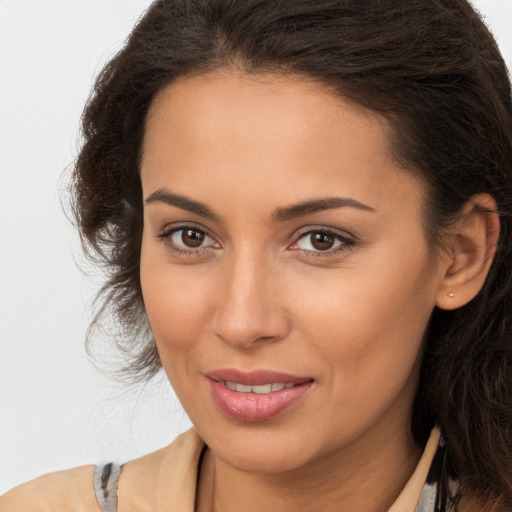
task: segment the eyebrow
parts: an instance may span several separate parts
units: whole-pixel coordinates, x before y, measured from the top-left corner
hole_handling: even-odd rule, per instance
[[[274,222],[281,222],[290,220],[295,218],[322,211],[344,207],[349,207],[367,211],[375,211],[375,209],[356,200],[351,198],[341,197],[328,197],[326,198],[322,198],[314,199],[288,206],[276,209],[272,216]]]
[[[164,189],[158,189],[147,197],[145,201],[146,205],[160,202],[185,210],[189,211],[203,217],[213,220],[219,220],[220,216],[212,209],[204,204],[181,195],[174,194]]]
[[[282,222],[326,210],[348,207],[359,209],[365,211],[375,211],[375,209],[352,198],[342,197],[328,197],[324,198],[318,198],[275,209],[272,215],[273,222]],[[185,210],[189,211],[203,217],[213,220],[219,220],[220,216],[212,209],[203,203],[178,194],[171,193],[165,189],[161,188],[149,195],[145,200],[145,204],[159,203],[160,202]]]

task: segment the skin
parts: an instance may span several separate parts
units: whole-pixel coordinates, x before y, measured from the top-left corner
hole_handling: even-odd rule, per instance
[[[457,307],[468,298],[443,298],[469,277],[460,277],[457,252],[437,253],[429,250],[422,223],[421,200],[425,190],[420,180],[397,165],[390,156],[384,119],[335,95],[303,77],[253,76],[221,71],[177,80],[158,93],[147,119],[141,175],[145,203],[141,264],[141,281],[146,309],[166,374],[189,416],[209,448],[200,472],[198,510],[383,511],[389,508],[411,474],[421,453],[410,433],[410,413],[416,390],[425,329],[435,304],[446,299],[445,308]],[[229,419],[213,402],[205,373],[227,367],[245,370],[264,369],[311,377],[315,382],[304,398],[276,418],[253,423]],[[370,208],[347,206],[323,210],[276,222],[274,211],[308,200],[333,197],[351,198]],[[163,201],[153,194],[163,190],[202,203],[217,214],[215,219]],[[321,251],[312,245],[311,231],[323,233],[334,232],[334,248]],[[184,226],[207,234],[199,247],[187,247],[182,237]],[[479,235],[488,225],[476,222]]]

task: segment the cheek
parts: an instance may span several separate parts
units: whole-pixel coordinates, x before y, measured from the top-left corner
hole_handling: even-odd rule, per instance
[[[187,384],[194,373],[194,365],[200,364],[207,356],[201,349],[200,341],[203,337],[206,324],[205,307],[205,300],[204,283],[197,279],[188,279],[182,268],[177,268],[165,262],[155,262],[152,266],[147,259],[141,258],[141,282],[146,311],[164,370],[174,390],[178,395],[183,405],[188,409],[188,403],[194,403],[194,396],[189,396],[190,390]]]
[[[413,371],[420,355],[423,335],[434,306],[435,297],[432,276],[423,270],[422,262],[426,256],[421,253],[406,264],[396,258],[381,254],[367,267],[344,269],[319,284],[303,282],[305,288],[297,289],[295,295],[301,298],[294,309],[300,309],[299,321],[305,334],[304,338],[312,341],[319,358],[328,362],[329,371],[326,377],[343,396],[357,396],[362,399],[364,395],[370,400],[379,395],[396,393]]]
[[[378,373],[398,371],[411,367],[420,348],[422,338],[429,316],[428,308],[414,308],[400,297],[387,296],[385,301],[375,297],[371,300],[363,300],[339,298],[329,301],[319,300],[311,304],[308,316],[303,316],[303,330],[306,334],[305,339],[310,340],[324,361],[328,361],[332,369],[332,378],[345,378],[348,374],[357,377],[358,382],[363,374],[372,375],[376,378]]]
[[[166,258],[162,256],[162,247],[145,247],[143,242],[141,258],[141,283],[146,312],[163,362],[167,359],[166,354],[171,351],[188,352],[194,348],[194,340],[199,340],[201,331],[205,328],[205,305],[208,294],[205,286],[206,281],[197,275],[189,276],[186,267],[177,267],[169,263]]]

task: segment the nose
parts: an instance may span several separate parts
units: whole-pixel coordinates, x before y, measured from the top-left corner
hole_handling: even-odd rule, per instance
[[[278,290],[279,285],[276,276],[276,270],[271,270],[269,265],[249,254],[245,254],[232,261],[219,276],[220,286],[217,305],[213,320],[213,331],[222,341],[237,349],[249,349],[262,343],[278,341],[286,336],[289,330],[289,323],[283,301],[283,293]]]

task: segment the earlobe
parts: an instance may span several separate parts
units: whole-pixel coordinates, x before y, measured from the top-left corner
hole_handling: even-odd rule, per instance
[[[471,197],[464,208],[461,216],[454,227],[454,232],[450,239],[449,258],[444,276],[436,298],[436,304],[440,309],[453,310],[463,306],[472,300],[480,291],[487,276],[496,252],[500,229],[499,217],[496,211],[496,201],[488,194],[482,193]]]

